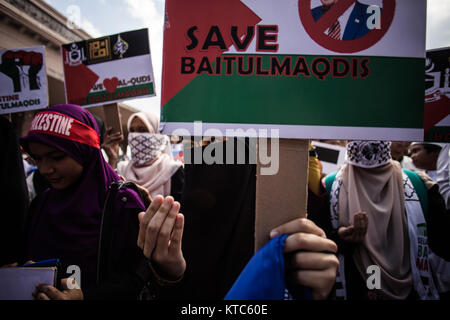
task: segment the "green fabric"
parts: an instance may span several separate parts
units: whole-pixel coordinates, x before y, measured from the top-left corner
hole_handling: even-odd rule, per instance
[[[418,195],[422,208],[425,218],[427,218],[428,212],[428,194],[425,186],[422,180],[418,174],[410,170],[402,169],[409,178],[414,188]]]
[[[220,75],[203,72],[191,74],[194,78],[175,94],[161,109],[161,122],[171,123],[201,121],[205,123],[254,124],[361,127],[390,128],[405,128],[418,129],[423,127],[424,104],[423,91],[424,58],[368,57],[363,56],[339,57],[350,64],[350,73],[353,69],[352,61],[369,60],[367,66],[371,73],[365,78],[355,77],[350,74],[344,77],[333,77],[332,71],[321,81],[311,70],[312,62],[319,57],[332,61],[337,56],[293,55],[271,55],[225,54],[220,57],[233,59],[231,76],[226,74],[227,64],[222,59]],[[262,59],[262,70],[272,70],[272,57],[281,63],[290,61],[290,74],[257,76],[253,73],[249,75],[241,75],[237,73],[239,59],[243,59],[244,69],[248,68],[248,61],[252,56],[254,60],[252,69],[256,69],[256,58]],[[292,75],[298,58],[304,58],[306,62],[305,68],[311,73],[308,77],[303,74]],[[200,65],[200,60],[194,63],[197,69]],[[363,71],[360,65],[355,70]],[[213,60],[213,70],[217,69]]]
[[[325,184],[328,196],[329,197],[330,197],[332,188],[332,185],[334,181],[337,174],[337,172],[335,172],[330,174],[325,177]]]

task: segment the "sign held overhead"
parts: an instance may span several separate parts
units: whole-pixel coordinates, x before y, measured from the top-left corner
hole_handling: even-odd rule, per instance
[[[34,110],[44,108],[48,106],[48,99],[47,80],[45,58],[45,50],[44,46],[15,49],[0,50],[0,114],[21,112]]]
[[[143,29],[67,44],[61,47],[65,79],[66,102],[84,106],[100,105],[140,97],[155,95],[153,70],[152,66],[148,33],[148,29]]]
[[[305,1],[291,0],[276,1],[264,0],[197,0],[193,1],[167,0],[164,45],[162,96],[162,121],[166,134],[180,127],[193,132],[193,121],[202,121],[204,128],[237,129],[278,129],[282,138],[318,139],[419,140],[423,139],[423,69],[425,54],[425,30],[426,2],[422,0],[309,0]]]

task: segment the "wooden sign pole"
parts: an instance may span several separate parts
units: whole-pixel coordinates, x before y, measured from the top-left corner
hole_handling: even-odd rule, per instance
[[[278,226],[294,219],[306,216],[307,199],[308,183],[307,185],[308,174],[309,140],[287,139],[279,139],[279,164],[278,173],[274,175],[261,175],[261,168],[265,167],[261,164],[258,157],[255,208],[255,251],[264,245],[269,239],[269,234],[272,229]],[[270,150],[271,142],[269,138],[267,144],[258,145],[258,153],[268,155],[267,151]]]
[[[103,106],[103,109],[105,117],[105,127],[107,128],[112,127],[113,129],[113,133],[119,132],[120,130],[121,134],[123,134],[121,122],[121,117],[120,115],[118,103],[111,103],[113,104],[108,104]]]

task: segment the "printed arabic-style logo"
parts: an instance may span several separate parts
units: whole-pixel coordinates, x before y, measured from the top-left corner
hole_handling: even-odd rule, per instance
[[[79,65],[83,63],[86,59],[85,55],[84,48],[79,49],[77,43],[73,43],[70,48],[70,49],[66,54],[66,59],[65,63],[72,67],[74,67]]]
[[[114,44],[113,51],[115,55],[119,55],[121,59],[122,58],[123,58],[124,53],[125,54],[129,47],[129,44],[120,37],[122,36],[119,35],[116,43]]]
[[[92,63],[96,63],[102,61],[106,61],[111,59],[110,46],[110,37],[105,37],[101,38],[90,40],[87,43],[88,48],[89,52],[89,62]]]

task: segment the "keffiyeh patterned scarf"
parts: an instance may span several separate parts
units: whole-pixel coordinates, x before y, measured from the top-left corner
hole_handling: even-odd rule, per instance
[[[131,151],[131,155],[133,164],[137,167],[141,167],[147,165],[152,162],[161,155],[166,148],[169,143],[169,138],[165,135],[149,133],[129,133],[128,137],[128,141]]]
[[[391,143],[383,141],[352,141],[347,144],[347,161],[349,164],[364,168],[374,168],[382,166],[389,163],[393,159],[391,158],[390,149]]]
[[[129,133],[129,144],[131,148],[132,160],[128,162],[122,162],[118,164],[118,172],[124,176],[128,180],[137,183],[148,190],[152,198],[158,195],[166,196],[170,194],[171,188],[171,176],[182,166],[182,162],[174,161],[171,152],[169,138],[165,135],[150,133]]]

